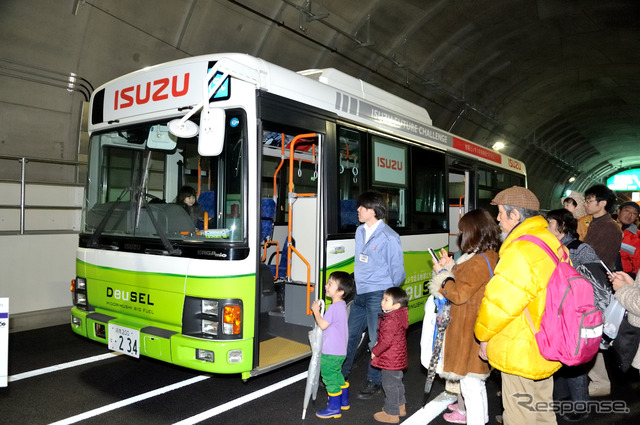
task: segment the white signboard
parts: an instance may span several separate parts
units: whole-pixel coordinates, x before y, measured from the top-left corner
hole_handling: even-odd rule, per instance
[[[406,187],[407,183],[407,146],[397,145],[381,139],[375,138],[373,140],[374,176],[374,183],[379,184]]]
[[[7,387],[8,381],[8,344],[9,322],[9,298],[0,298],[0,387]]]

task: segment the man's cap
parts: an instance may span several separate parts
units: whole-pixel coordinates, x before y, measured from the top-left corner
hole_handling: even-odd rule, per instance
[[[636,209],[639,214],[640,214],[640,205],[639,205],[635,202],[630,201],[622,203],[619,208],[620,210],[625,207],[632,207]]]
[[[513,187],[503,190],[496,195],[491,202],[491,205],[506,205],[523,208],[531,210],[538,211],[540,206],[539,201],[533,192],[523,187],[517,186],[513,186]]]

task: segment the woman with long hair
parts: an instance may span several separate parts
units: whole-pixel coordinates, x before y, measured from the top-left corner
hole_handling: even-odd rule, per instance
[[[460,234],[459,245],[463,253],[455,263],[444,250],[440,254],[440,261],[434,264],[435,275],[430,284],[430,291],[434,296],[447,298],[451,304],[450,314],[451,320],[445,333],[442,377],[450,381],[460,381],[461,395],[467,411],[461,411],[463,402],[448,406],[450,411],[442,417],[450,423],[485,424],[489,420],[485,382],[490,372],[488,363],[479,357],[480,345],[474,335],[474,327],[486,286],[491,278],[498,259],[498,252],[500,245],[500,229],[492,216],[485,209],[477,209],[469,212],[462,217],[459,223]]]

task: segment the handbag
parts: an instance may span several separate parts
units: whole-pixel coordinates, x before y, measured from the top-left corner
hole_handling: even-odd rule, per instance
[[[425,314],[423,322],[420,346],[421,344],[421,364],[426,368],[428,368],[432,354],[434,339],[434,330],[436,326],[436,309],[433,295],[430,295],[425,304]]]
[[[617,336],[611,345],[611,349],[613,349],[618,366],[622,372],[627,372],[629,369],[638,350],[640,343],[640,328],[632,325],[628,322],[627,314],[624,314],[618,330]]]

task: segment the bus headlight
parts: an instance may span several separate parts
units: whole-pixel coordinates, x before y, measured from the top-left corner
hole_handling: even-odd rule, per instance
[[[87,298],[87,293],[86,278],[76,277],[76,279],[73,279],[71,283],[72,303],[77,307],[84,310],[87,310],[88,303]]]
[[[86,292],[86,279],[82,278],[78,278],[75,280],[76,284],[76,288],[77,290]]]
[[[216,321],[209,320],[203,319],[202,322],[202,333],[206,335],[217,336],[218,334],[218,322]]]
[[[216,316],[218,315],[218,302],[217,300],[207,299],[202,299],[202,303],[201,312],[204,314]]]
[[[182,333],[189,336],[211,340],[235,340],[243,338],[243,302],[239,299],[206,298],[185,296],[182,317]]]

